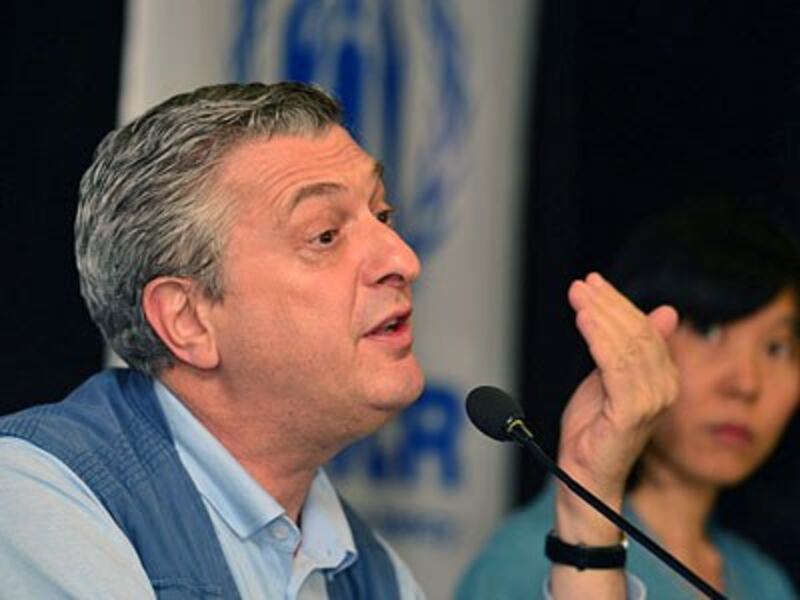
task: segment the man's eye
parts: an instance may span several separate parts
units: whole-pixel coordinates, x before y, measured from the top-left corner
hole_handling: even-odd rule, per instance
[[[317,236],[316,240],[319,244],[324,245],[328,245],[332,244],[335,240],[338,234],[338,230],[326,230]]]
[[[386,209],[380,211],[376,214],[376,218],[381,222],[390,226],[394,224],[394,209]]]

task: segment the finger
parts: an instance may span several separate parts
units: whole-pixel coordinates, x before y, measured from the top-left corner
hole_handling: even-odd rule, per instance
[[[587,285],[594,291],[598,297],[603,299],[613,305],[623,307],[623,308],[639,312],[639,309],[621,292],[609,281],[597,272],[592,272],[587,275],[586,280]]]
[[[679,317],[677,311],[671,306],[663,305],[648,313],[648,319],[651,324],[664,339],[669,338],[676,329],[679,321]]]
[[[576,326],[587,345],[590,353],[596,365],[602,370],[608,369],[619,363],[620,357],[630,356],[631,341],[632,337],[623,332],[606,318],[601,315],[598,310],[582,309],[576,315]]]
[[[635,314],[627,311],[619,312],[613,306],[605,305],[601,302],[589,302],[584,310],[588,314],[582,318],[593,323],[592,331],[594,336],[599,340],[606,339],[608,344],[625,346],[630,336],[635,336],[640,340],[645,340],[650,336],[642,335],[646,328],[653,331],[659,336],[652,341],[656,344],[656,339],[666,340],[674,333],[679,322],[678,312],[672,306],[664,305],[658,307],[645,316],[637,310]]]
[[[595,361],[602,366],[631,345],[631,340],[641,336],[643,330],[651,327],[644,315],[623,296],[617,292],[596,273],[590,273],[584,282],[579,280],[573,283],[569,291],[570,303],[576,311],[576,325],[587,343]]]
[[[676,328],[677,314],[673,308],[667,306],[659,307],[647,317],[598,275],[590,274],[583,286],[575,285],[574,303],[581,307],[576,313],[576,325],[587,343],[590,353],[612,388],[629,385],[635,381],[660,379],[660,372],[669,358],[663,340]]]
[[[590,291],[585,281],[580,280],[573,281],[568,290],[568,300],[572,308],[577,312],[589,306],[591,303]]]
[[[603,311],[604,316],[613,322],[616,329],[623,329],[630,334],[635,334],[639,332],[645,319],[644,313],[629,299],[598,273],[590,273],[586,279],[589,295],[597,309]]]
[[[586,288],[584,293],[587,299],[582,303],[585,308],[592,311],[593,320],[602,328],[604,324],[610,326],[609,335],[616,335],[620,340],[625,336],[641,336],[644,327],[652,327],[661,339],[668,338],[676,329],[678,321],[678,315],[674,308],[666,305],[661,306],[654,310],[647,317],[625,296],[621,293],[598,273],[590,273],[586,279]]]
[[[616,318],[618,326],[623,324],[630,318],[643,314],[639,308],[634,304],[612,284],[597,272],[591,272],[586,279],[587,297],[591,299],[593,304],[600,309],[605,311],[610,319]],[[647,317],[651,324],[663,338],[669,337],[677,327],[679,318],[676,309],[668,305],[662,305],[651,311]]]
[[[592,355],[603,363],[608,363],[603,359],[623,353],[627,355],[632,353],[635,347],[639,348],[642,359],[648,358],[661,362],[663,353],[666,349],[663,344],[676,329],[679,321],[677,312],[672,306],[662,305],[647,315],[646,319],[637,317],[623,318],[595,305],[590,309],[586,309],[580,320],[590,326],[578,327],[592,350]]]

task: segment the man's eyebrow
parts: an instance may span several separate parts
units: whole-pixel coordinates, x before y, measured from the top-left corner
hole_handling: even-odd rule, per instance
[[[310,197],[319,196],[332,195],[342,191],[346,188],[341,184],[333,182],[317,182],[302,187],[293,194],[289,201],[286,213],[289,214],[304,200]],[[384,166],[379,161],[375,161],[373,165],[373,175],[383,184]]]
[[[292,196],[288,204],[288,208],[287,213],[291,213],[302,201],[310,197],[317,196],[333,195],[344,190],[344,186],[338,183],[332,182],[319,182],[304,186],[297,190]]]
[[[384,166],[381,162],[375,161],[373,164],[373,175],[376,180],[375,186],[370,197],[370,205],[372,205],[376,198],[384,196],[381,192],[385,193]],[[388,204],[384,198],[383,203]]]

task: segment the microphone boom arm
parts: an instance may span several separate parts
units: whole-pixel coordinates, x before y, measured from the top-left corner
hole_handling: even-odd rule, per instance
[[[530,451],[542,465],[572,491],[628,535],[641,544],[711,600],[726,600],[725,596],[720,593],[704,580],[638,528],[612,509],[574,479],[557,465],[540,447],[535,441],[532,433],[522,418],[513,417],[506,423],[506,432],[509,438]]]

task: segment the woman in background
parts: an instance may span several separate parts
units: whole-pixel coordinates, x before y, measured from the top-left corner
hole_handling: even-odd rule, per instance
[[[661,417],[631,479],[624,512],[630,519],[696,573],[731,598],[796,598],[788,577],[776,563],[747,540],[720,527],[714,520],[714,507],[722,491],[741,482],[756,470],[774,449],[800,400],[800,254],[793,241],[762,219],[728,202],[716,201],[683,206],[643,225],[620,254],[608,278],[645,312],[663,303],[677,307],[682,322],[668,343],[681,380],[678,401]],[[540,497],[507,520],[493,536],[462,579],[458,599],[530,599],[541,589],[551,566],[544,554],[544,540],[553,525],[552,504],[553,485],[549,485]],[[644,582],[649,599],[696,598],[695,590],[634,542],[629,546],[626,569]]]

